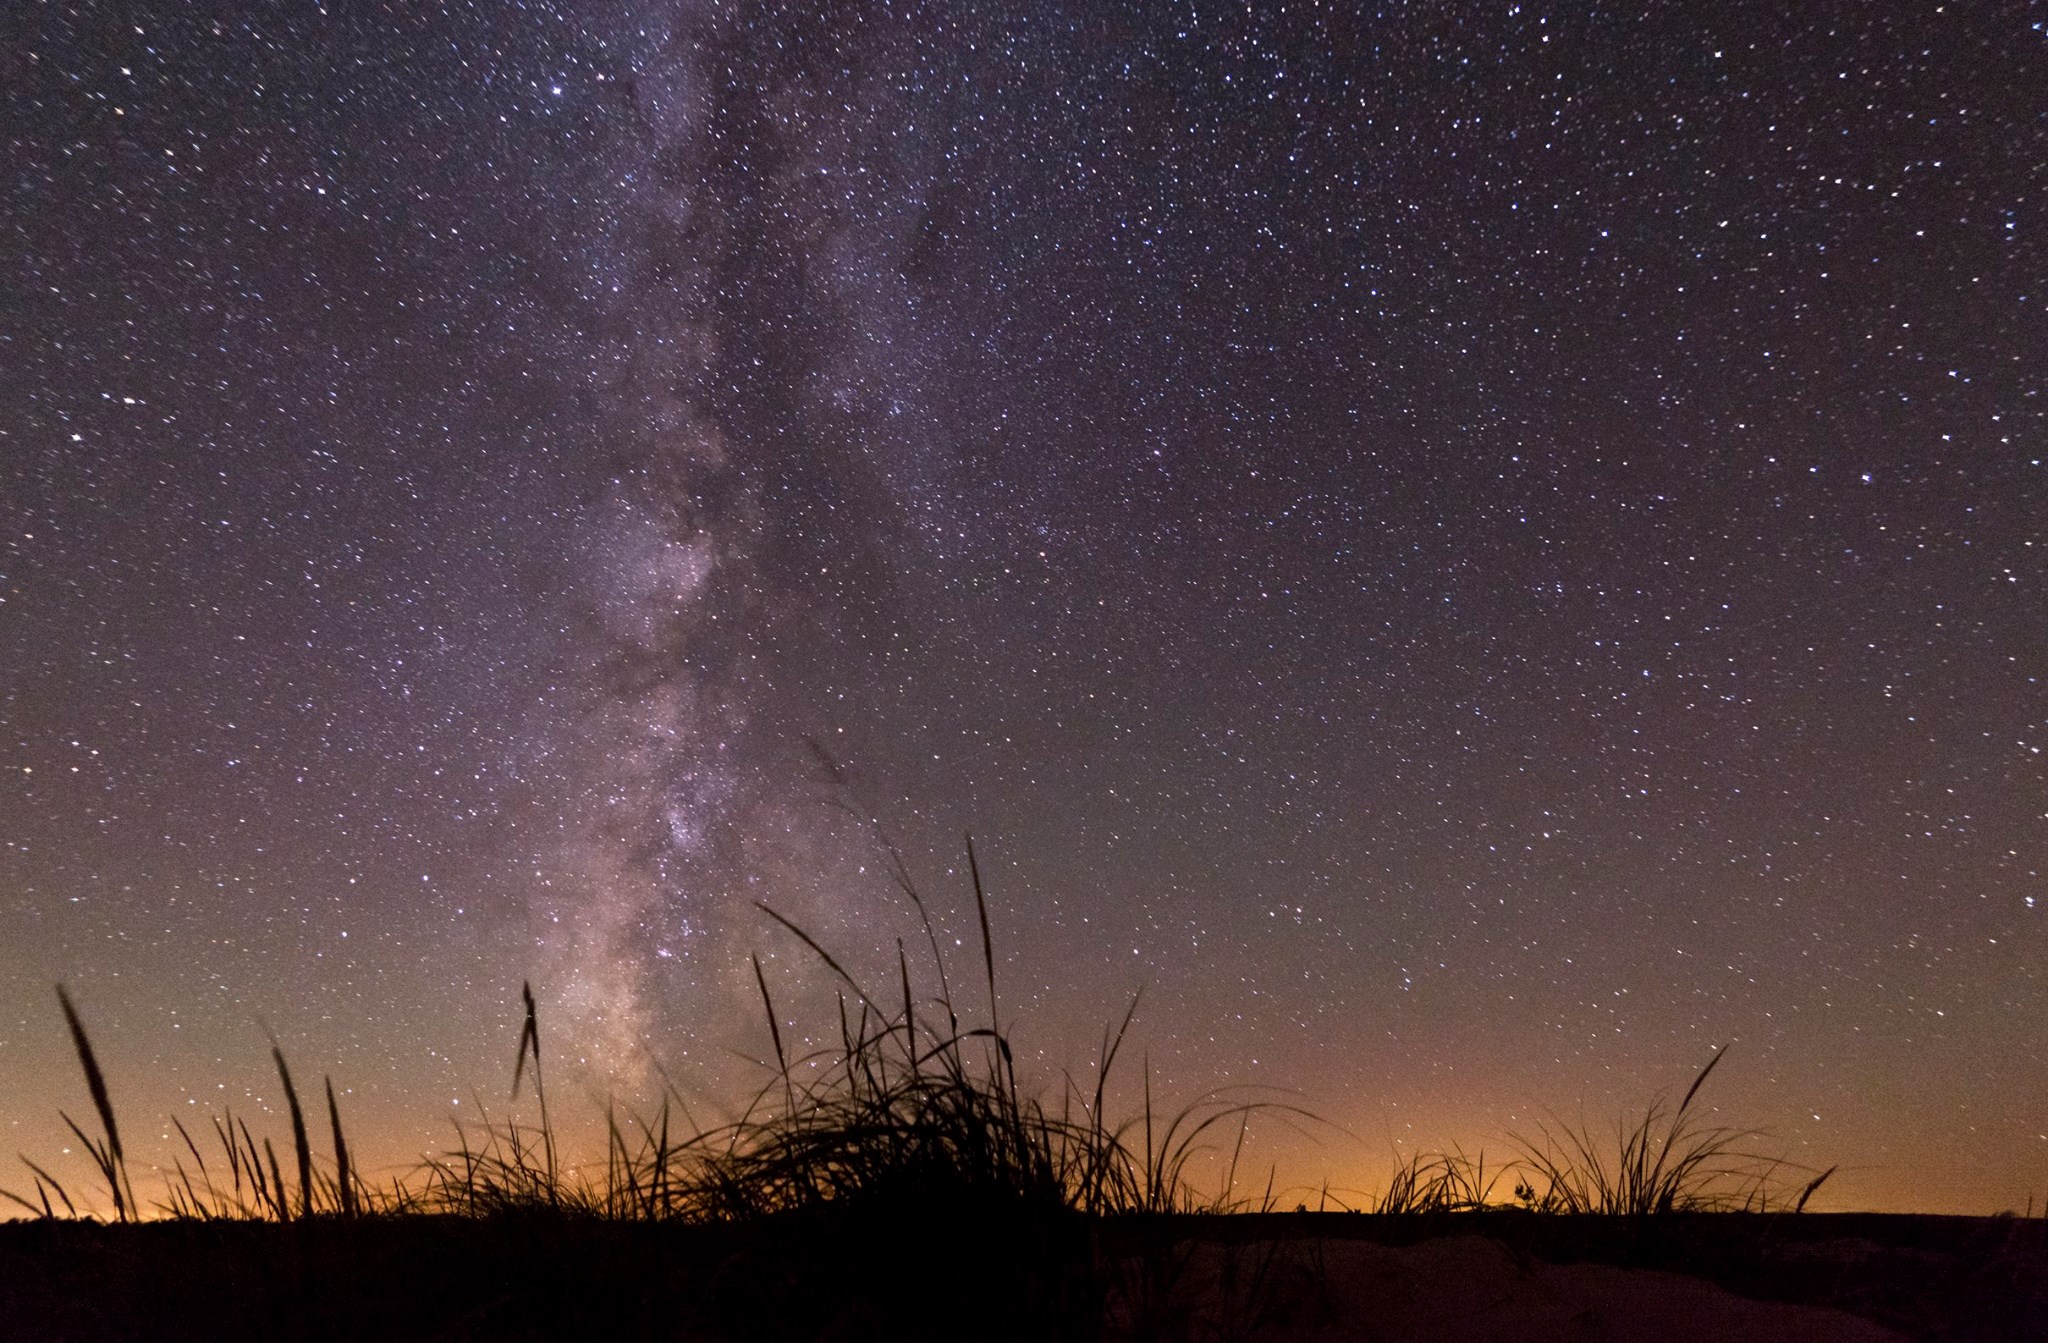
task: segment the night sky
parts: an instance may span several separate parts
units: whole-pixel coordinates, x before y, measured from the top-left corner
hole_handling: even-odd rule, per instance
[[[937,916],[964,1004],[982,1004],[966,833],[986,876],[1006,1024],[1040,1080],[1091,1066],[1102,1027],[1142,987],[1126,1091],[1146,1050],[1162,1101],[1220,1086],[1283,1087],[1327,1127],[1254,1127],[1281,1180],[1370,1189],[1399,1149],[1505,1147],[1548,1113],[1602,1127],[1734,1044],[1706,1094],[1718,1121],[1768,1127],[1795,1161],[1841,1165],[1822,1206],[1989,1212],[2048,1194],[2048,11],[2035,4],[1062,4],[8,4],[0,18],[6,176],[0,321],[0,1144],[88,1181],[55,1116],[88,1108],[50,986],[65,981],[94,1033],[139,1161],[177,1114],[282,1122],[266,1029],[304,1077],[332,1073],[367,1166],[390,1170],[451,1141],[450,1119],[505,1105],[523,979],[534,981],[560,1119],[673,1082],[709,1113],[758,1080],[769,1045],[747,955],[757,950],[795,1036],[837,1040],[829,974],[753,905],[765,900],[883,986],[902,940],[935,991],[917,915],[889,877],[892,842]]]

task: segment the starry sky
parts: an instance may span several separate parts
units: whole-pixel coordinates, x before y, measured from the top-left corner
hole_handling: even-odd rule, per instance
[[[175,1115],[278,1114],[266,1029],[305,1075],[332,1074],[367,1164],[402,1165],[505,1096],[522,979],[536,984],[559,1116],[672,1082],[710,1110],[756,1082],[768,1045],[747,954],[758,951],[795,1037],[834,1038],[830,976],[754,907],[765,900],[883,984],[904,938],[927,992],[936,986],[890,848],[931,906],[958,983],[978,984],[979,936],[963,858],[970,831],[987,881],[1005,1020],[1035,1076],[1091,1067],[1102,1026],[1143,989],[1134,1035],[1163,1097],[1270,1086],[1329,1122],[1254,1133],[1285,1180],[1368,1189],[1398,1150],[1504,1147],[1548,1114],[1603,1126],[1734,1044],[1706,1096],[1715,1120],[1770,1128],[1793,1160],[1840,1167],[1825,1206],[1988,1213],[2048,1193],[2048,472],[2043,465],[2048,359],[2048,11],[2035,4],[718,3],[158,4],[10,4],[0,16],[7,173],[0,322],[0,1146],[64,1163],[57,1109],[86,1107],[50,985],[70,985],[144,1158]]]

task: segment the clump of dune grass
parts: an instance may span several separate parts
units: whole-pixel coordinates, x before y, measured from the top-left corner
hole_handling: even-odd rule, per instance
[[[1139,1003],[1135,996],[1119,1024],[1105,1030],[1093,1079],[1087,1087],[1068,1076],[1050,1103],[1020,1084],[1012,1046],[1001,1017],[986,893],[971,840],[966,851],[980,933],[987,1025],[965,1026],[932,921],[914,886],[901,882],[920,916],[939,985],[937,998],[921,1002],[913,989],[908,953],[898,942],[896,1001],[885,1004],[804,929],[764,904],[762,912],[804,945],[838,979],[838,1049],[798,1059],[789,1058],[768,982],[757,959],[753,967],[775,1055],[775,1072],[737,1122],[670,1143],[666,1107],[658,1130],[642,1124],[645,1143],[636,1162],[618,1145],[615,1158],[631,1189],[661,1190],[660,1205],[711,1221],[733,1221],[798,1210],[861,1205],[972,1204],[1079,1213],[1172,1212],[1221,1209],[1236,1163],[1218,1196],[1199,1194],[1189,1176],[1191,1163],[1211,1142],[1267,1104],[1208,1096],[1167,1118],[1154,1112],[1147,1069],[1143,1108],[1116,1126],[1105,1119],[1105,1091]]]
[[[542,1114],[538,1126],[494,1120],[479,1102],[479,1120],[458,1128],[455,1148],[427,1162],[420,1200],[426,1207],[475,1217],[549,1211],[610,1218],[734,1223],[794,1212],[852,1208],[980,1207],[1052,1213],[1160,1213],[1228,1210],[1246,1126],[1255,1111],[1288,1108],[1212,1094],[1169,1116],[1155,1111],[1147,1068],[1142,1109],[1119,1124],[1106,1120],[1105,1093],[1140,1001],[1134,997],[1119,1023],[1105,1028],[1093,1077],[1086,1086],[1068,1076],[1050,1101],[1022,1085],[1002,1018],[986,893],[971,840],[967,854],[981,941],[987,1024],[966,1025],[927,906],[898,863],[898,880],[919,915],[938,985],[937,997],[922,1000],[913,988],[909,954],[899,941],[896,983],[890,999],[864,985],[804,928],[764,904],[761,912],[798,941],[838,980],[837,1048],[793,1058],[759,957],[751,963],[774,1057],[769,1075],[736,1120],[704,1129],[693,1124],[671,1086],[653,1116],[606,1114],[606,1160],[602,1177],[560,1169],[541,1081],[537,1014],[530,984],[521,990],[525,1009],[514,1073],[514,1096],[531,1069]],[[1199,1156],[1219,1146],[1235,1124],[1238,1135],[1220,1193],[1199,1192],[1190,1173]]]
[[[1496,1205],[1493,1191],[1500,1180],[1516,1168],[1513,1163],[1488,1173],[1484,1152],[1469,1158],[1459,1148],[1446,1152],[1421,1152],[1397,1160],[1386,1191],[1369,1205],[1373,1213],[1392,1216],[1415,1216],[1477,1211]]]
[[[778,1260],[820,1233],[831,1263],[816,1270],[844,1280],[849,1320],[871,1307],[877,1273],[915,1270],[924,1293],[1014,1296],[1016,1320],[1039,1320],[1057,1337],[1115,1303],[1120,1316],[1145,1330],[1181,1310],[1198,1246],[1148,1215],[1272,1209],[1271,1188],[1255,1206],[1232,1195],[1251,1118],[1274,1105],[1211,1094],[1168,1116],[1155,1109],[1147,1068],[1142,1108],[1118,1124],[1106,1119],[1106,1093],[1140,1002],[1135,996],[1119,1021],[1105,1028],[1092,1078],[1065,1077],[1046,1097],[1022,1082],[1001,1013],[987,899],[970,842],[968,861],[980,927],[987,1024],[967,1024],[924,902],[909,885],[933,958],[938,996],[922,999],[914,989],[909,954],[899,942],[893,995],[872,991],[806,930],[766,905],[763,914],[805,947],[837,980],[837,1047],[796,1058],[790,1050],[771,984],[757,957],[752,965],[773,1055],[767,1077],[736,1120],[706,1128],[693,1123],[672,1085],[652,1116],[605,1114],[607,1153],[601,1176],[554,1166],[551,1127],[483,1117],[458,1131],[457,1149],[430,1162],[421,1207],[474,1217],[543,1216],[777,1229]],[[1224,1254],[1219,1280],[1202,1289],[1232,1319],[1254,1320],[1267,1305],[1278,1248]],[[529,990],[514,1083],[537,1058],[538,1031]],[[1199,1156],[1227,1152],[1221,1188],[1207,1193],[1192,1175]],[[1104,1218],[1134,1216],[1112,1250],[1103,1248]]]
[[[1787,1209],[1800,1212],[1836,1168],[1810,1174],[1779,1158],[1758,1154],[1752,1142],[1766,1136],[1762,1131],[1699,1123],[1691,1109],[1702,1087],[1726,1054],[1718,1048],[1694,1079],[1675,1108],[1668,1109],[1664,1097],[1654,1099],[1639,1121],[1617,1120],[1611,1149],[1582,1122],[1577,1128],[1562,1123],[1540,1124],[1536,1142],[1515,1137],[1529,1179],[1517,1187],[1524,1204],[1539,1212],[1584,1213],[1638,1217],[1679,1212]],[[1788,1184],[1787,1173],[1812,1175],[1799,1185]]]

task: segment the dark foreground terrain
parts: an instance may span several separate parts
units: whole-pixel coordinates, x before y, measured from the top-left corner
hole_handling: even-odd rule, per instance
[[[922,1208],[914,1219],[805,1213],[733,1228],[614,1222],[544,1216],[317,1219],[294,1224],[169,1222],[121,1227],[63,1221],[0,1224],[0,1338],[41,1340],[182,1339],[844,1339],[895,1338],[1312,1339],[1645,1338],[2017,1340],[2048,1338],[2048,1220],[1856,1215],[1673,1214],[1643,1221],[1497,1211],[1404,1218],[1332,1213],[1106,1218]]]

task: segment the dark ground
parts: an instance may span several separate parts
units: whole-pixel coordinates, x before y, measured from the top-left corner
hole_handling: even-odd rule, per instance
[[[293,1225],[165,1223],[131,1226],[35,1222],[0,1225],[0,1339],[399,1339],[407,1340],[948,1338],[1285,1337],[1287,1319],[1315,1306],[1317,1245],[1352,1239],[1402,1245],[1448,1235],[1486,1235],[1520,1259],[1665,1269],[1703,1276],[1740,1295],[1847,1310],[1919,1340],[2048,1340],[2048,1220],[1871,1215],[1675,1215],[1644,1223],[1499,1212],[1415,1218],[1309,1213],[1089,1221],[925,1209],[913,1218],[809,1214],[736,1228],[589,1222],[548,1217],[321,1220]],[[1231,1318],[1190,1320],[1173,1308],[1192,1243],[1221,1243],[1239,1275]]]

